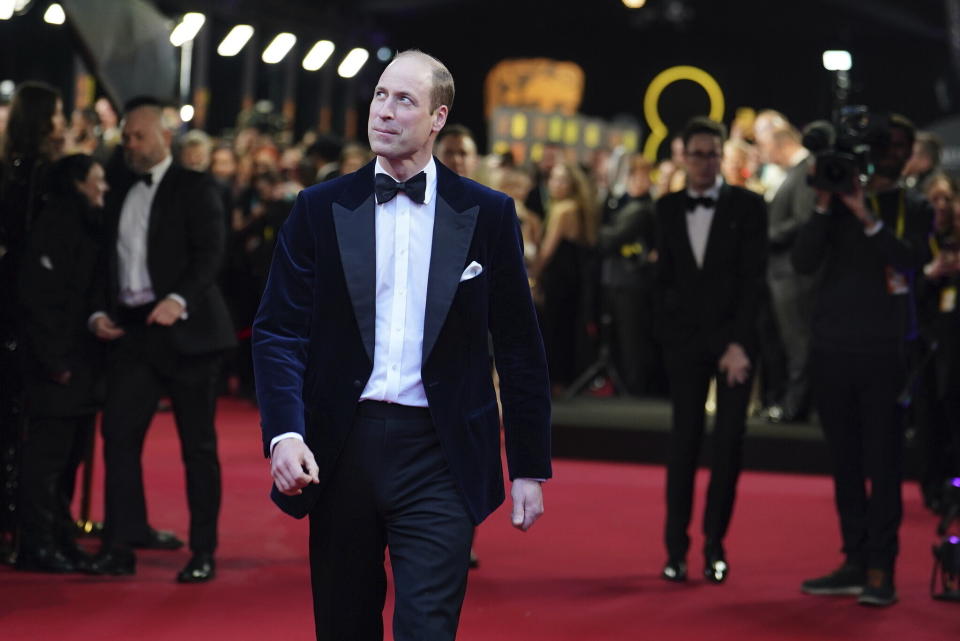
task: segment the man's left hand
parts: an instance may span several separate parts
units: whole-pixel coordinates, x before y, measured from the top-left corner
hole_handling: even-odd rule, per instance
[[[180,319],[184,308],[179,302],[172,298],[165,298],[157,304],[151,312],[146,321],[146,325],[157,324],[164,326],[170,326]]]
[[[728,386],[732,387],[737,384],[741,384],[746,382],[748,378],[751,364],[748,356],[742,346],[737,343],[730,343],[718,363],[718,368],[720,372],[726,375],[726,379]]]
[[[518,478],[513,481],[511,488],[511,495],[513,502],[513,507],[511,520],[513,526],[523,531],[527,531],[544,512],[542,487],[539,481],[523,478]]]

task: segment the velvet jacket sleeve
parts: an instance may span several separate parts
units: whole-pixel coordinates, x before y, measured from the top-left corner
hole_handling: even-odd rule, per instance
[[[490,328],[493,340],[495,362],[500,378],[500,389],[509,479],[528,478],[546,479],[552,476],[550,457],[551,440],[550,425],[550,396],[545,353],[529,288],[523,257],[523,247],[519,221],[512,199],[504,198],[499,218],[499,228],[494,265],[490,312]]]
[[[300,193],[290,215],[280,231],[274,253],[269,277],[253,327],[252,346],[265,456],[269,456],[269,443],[273,437],[290,431],[305,436],[303,388],[314,305],[313,290],[315,255],[314,235],[311,228],[310,213],[305,197]]]

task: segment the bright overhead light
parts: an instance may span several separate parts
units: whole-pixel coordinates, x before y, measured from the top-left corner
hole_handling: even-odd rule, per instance
[[[217,53],[222,56],[227,57],[234,56],[242,50],[254,33],[254,29],[251,25],[241,24],[233,27],[218,46]]]
[[[334,43],[328,40],[321,40],[316,43],[305,56],[302,63],[303,68],[309,71],[315,71],[320,69],[327,61],[334,51],[335,47]]]
[[[205,15],[201,13],[191,12],[185,14],[179,24],[172,31],[170,37],[171,44],[178,47],[189,41],[193,40],[205,22]]]
[[[641,8],[646,5],[646,0],[622,0],[624,5],[628,8],[632,9],[636,9]]]
[[[369,53],[363,48],[353,48],[347,55],[338,67],[338,74],[344,78],[351,78],[357,75],[357,74],[366,62],[369,57]]]
[[[296,43],[296,37],[291,33],[284,32],[277,35],[263,52],[262,59],[265,63],[272,64],[278,63],[283,59]]]
[[[388,62],[393,56],[393,51],[389,47],[383,46],[385,47],[380,47],[377,51],[377,59],[382,62]]]
[[[0,0],[0,20],[6,20],[11,19],[13,15],[15,10],[15,4],[14,0]]]
[[[195,110],[193,106],[189,104],[186,104],[181,107],[180,112],[180,117],[183,122],[190,122],[193,118],[195,114]]]
[[[57,3],[52,3],[47,9],[43,16],[44,22],[55,25],[60,25],[65,24],[66,16],[62,6]]]
[[[842,50],[828,50],[823,52],[822,58],[824,69],[832,71],[849,71],[852,67],[852,57],[850,52]]]

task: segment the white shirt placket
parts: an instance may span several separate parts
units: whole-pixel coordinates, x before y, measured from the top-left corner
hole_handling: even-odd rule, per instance
[[[407,301],[409,293],[408,281],[411,209],[409,199],[398,197],[394,199],[395,205],[394,248],[393,252],[395,289],[391,307],[387,362],[391,364],[387,372],[386,391],[388,397],[399,396],[401,372],[403,367],[403,351],[405,332]]]

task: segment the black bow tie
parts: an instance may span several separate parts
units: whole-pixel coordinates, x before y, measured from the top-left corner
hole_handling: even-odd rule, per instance
[[[426,186],[426,175],[423,171],[403,182],[396,181],[391,177],[384,173],[380,173],[376,174],[375,183],[375,190],[376,200],[379,205],[389,201],[394,198],[399,191],[403,191],[413,201],[420,204],[424,203]]]
[[[688,194],[686,198],[686,211],[693,211],[697,206],[701,206],[711,210],[716,207],[716,199],[709,197],[693,197]]]
[[[136,175],[134,183],[135,184],[140,181],[143,181],[148,187],[152,186],[153,182],[153,176],[151,172],[147,172],[145,173]]]

